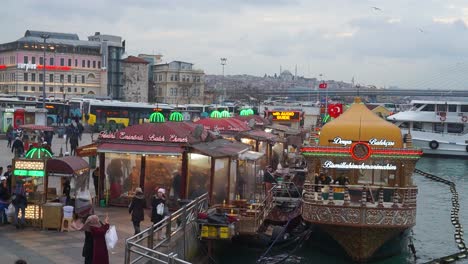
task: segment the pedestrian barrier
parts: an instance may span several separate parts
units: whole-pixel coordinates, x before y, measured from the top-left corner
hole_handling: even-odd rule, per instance
[[[178,234],[183,234],[184,252],[185,255],[186,243],[185,239],[186,227],[190,224],[196,222],[198,217],[198,213],[207,211],[208,207],[208,194],[205,193],[162,220],[139,233],[127,239],[126,238],[125,251],[125,264],[144,263],[151,262],[165,264],[192,264],[180,258],[175,252],[165,253],[162,251],[162,247],[171,241],[171,238]],[[154,238],[156,233],[165,230],[165,238],[159,241]],[[172,226],[178,226],[173,230]]]
[[[450,186],[450,190],[452,194],[452,201],[451,220],[452,224],[455,228],[454,238],[458,248],[459,252],[445,256],[434,259],[426,263],[432,264],[441,263],[450,263],[461,260],[467,258],[467,251],[465,243],[463,237],[464,231],[459,219],[459,206],[458,195],[455,183],[435,175],[427,173],[418,169],[415,169],[414,172],[419,174],[431,180],[439,182]]]

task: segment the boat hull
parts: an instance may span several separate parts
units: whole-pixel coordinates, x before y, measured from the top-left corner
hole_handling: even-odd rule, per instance
[[[430,148],[430,143],[432,140],[421,139],[417,139],[413,138],[413,144],[417,147],[422,149],[424,155],[439,155],[443,156],[464,157],[468,157],[467,145],[456,144],[442,141],[437,141],[438,147],[434,149]]]

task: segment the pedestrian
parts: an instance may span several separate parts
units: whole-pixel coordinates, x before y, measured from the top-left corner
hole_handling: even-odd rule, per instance
[[[146,207],[145,202],[145,198],[142,189],[138,186],[135,190],[135,195],[132,200],[130,205],[129,206],[129,213],[131,214],[131,218],[134,228],[134,233],[135,235],[141,232],[140,225],[141,221],[145,220],[144,219],[144,207]]]
[[[85,223],[81,230],[90,232],[93,239],[93,250],[92,263],[109,264],[109,259],[107,247],[105,239],[105,235],[109,227],[109,221],[108,217],[106,217],[103,225],[99,220],[99,217],[96,215],[90,215],[85,222]]]
[[[24,152],[24,145],[22,141],[19,137],[16,137],[14,142],[13,142],[11,150],[13,154],[14,152],[15,157],[20,157]]]
[[[159,188],[158,190],[157,188],[157,192],[152,198],[152,207],[151,222],[152,220],[153,225],[158,223],[164,219],[166,202],[165,193],[165,189],[163,188]],[[157,232],[157,239],[161,240],[166,238],[161,235],[162,231],[160,230],[158,231]],[[156,228],[160,226],[159,224]]]
[[[10,200],[10,195],[7,185],[6,177],[2,176],[0,178],[0,202],[1,218],[2,224],[9,224],[8,219],[6,214],[5,209],[8,209],[10,203],[9,198]]]
[[[85,264],[92,264],[93,258],[93,238],[90,230],[88,229],[89,230],[84,230],[85,234],[85,239],[82,252],[82,255],[85,259]],[[86,223],[87,219],[92,215],[87,215],[87,216],[83,218],[83,222]]]
[[[63,185],[63,194],[66,198],[66,205],[71,205],[70,200],[70,193],[71,191],[70,180],[66,179]]]
[[[14,198],[12,201],[12,203],[15,208],[14,223],[17,229],[24,228],[25,222],[25,210],[27,206],[27,199],[23,180],[19,179],[16,181],[16,185],[14,193]],[[21,219],[21,223],[18,222],[18,214],[20,210],[22,215]]]
[[[99,194],[102,192],[99,189],[99,179],[100,171],[99,167],[96,167],[92,174],[94,186],[96,194],[96,197],[99,197]]]
[[[11,194],[12,186],[11,184],[13,175],[12,174],[12,166],[11,164],[7,166],[7,171],[2,175],[5,176],[7,179],[7,187]]]
[[[7,130],[7,141],[8,139],[7,147],[10,148],[11,148],[12,141],[14,140],[14,134],[13,127],[10,125]]]
[[[72,156],[76,156],[76,150],[78,146],[79,142],[78,144],[78,136],[76,135],[72,135],[70,139],[70,153]]]

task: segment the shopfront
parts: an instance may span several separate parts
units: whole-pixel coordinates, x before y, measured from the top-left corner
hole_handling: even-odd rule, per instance
[[[100,174],[105,176],[100,178],[99,185],[103,186],[104,192],[98,195],[100,199],[105,199],[110,205],[127,206],[133,196],[136,187],[143,187],[148,206],[156,188],[166,188],[166,194],[169,198],[186,197],[185,182],[189,157],[186,150],[189,145],[201,142],[206,138],[206,131],[191,122],[162,122],[160,123],[148,123],[132,126],[113,133],[101,132],[97,142],[97,150],[99,157]]]
[[[206,192],[210,195],[212,204],[228,203],[231,201],[245,197],[250,189],[248,188],[249,180],[246,173],[239,173],[238,161],[241,154],[249,150],[249,146],[239,142],[222,139],[218,139],[211,142],[206,142],[193,145],[191,151],[188,155],[188,163],[187,192],[189,200],[195,198]]]

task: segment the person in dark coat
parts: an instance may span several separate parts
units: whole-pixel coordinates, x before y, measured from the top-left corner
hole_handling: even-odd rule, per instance
[[[13,142],[11,150],[15,155],[15,157],[20,157],[24,152],[24,145],[22,140],[18,137],[17,136],[14,142]]]
[[[0,211],[1,219],[3,224],[9,224],[5,210],[6,209],[9,207],[10,201],[9,202],[10,197],[10,193],[7,187],[7,181],[6,177],[2,176],[0,178],[0,207],[1,213]]]
[[[63,186],[63,195],[65,195],[66,199],[66,205],[70,205],[70,193],[71,191],[70,180],[67,179],[64,183]]]
[[[157,189],[157,194],[152,197],[152,208],[151,221],[155,224],[163,220],[164,219],[165,211],[166,198],[165,197],[165,190],[164,188],[161,188]],[[157,233],[157,238],[160,240],[164,239],[161,234],[163,232],[159,231]]]
[[[142,189],[138,186],[135,190],[135,194],[129,207],[129,213],[130,213],[132,218],[131,218],[134,228],[134,233],[135,235],[139,233],[140,233],[141,229],[140,228],[140,222],[144,220],[144,216],[145,198]]]
[[[15,197],[12,203],[15,208],[15,213],[14,217],[15,221],[14,223],[17,229],[24,228],[25,222],[25,209],[27,206],[28,201],[27,200],[26,193],[23,180],[19,179],[16,181],[16,185],[14,193]],[[22,216],[21,219],[21,224],[18,220],[18,213],[21,211]]]
[[[109,264],[109,257],[106,243],[105,239],[105,235],[109,228],[108,217],[106,217],[104,224],[101,224],[97,215],[90,215],[87,219],[84,225],[81,229],[86,232],[87,230],[90,232],[93,239],[93,254],[91,263]]]
[[[85,259],[85,264],[92,264],[93,256],[93,238],[91,233],[89,229],[88,230],[84,230],[85,234],[85,239],[82,252],[82,255]],[[92,215],[89,215],[85,217],[83,222],[86,223],[87,219]]]

